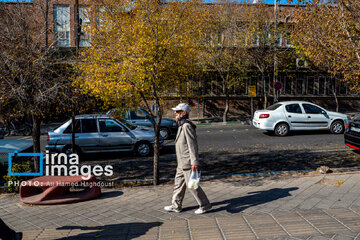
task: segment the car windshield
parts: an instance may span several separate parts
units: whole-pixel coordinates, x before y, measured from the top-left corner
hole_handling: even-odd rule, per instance
[[[129,129],[133,130],[137,128],[137,126],[133,125],[126,121],[122,119],[117,119],[115,120],[123,124],[124,125],[126,125]]]
[[[277,103],[273,105],[272,105],[265,110],[275,110],[281,106],[282,104]]]

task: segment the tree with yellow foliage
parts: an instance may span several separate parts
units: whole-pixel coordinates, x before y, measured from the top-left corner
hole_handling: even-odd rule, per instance
[[[304,1],[305,6],[298,7],[296,14],[296,23],[291,35],[296,48],[302,54],[316,66],[323,69],[325,68],[331,75],[342,77],[350,86],[353,91],[360,91],[360,85],[359,81],[360,73],[360,27],[359,23],[360,11],[360,0],[331,0],[329,1],[316,0],[312,1]]]
[[[216,3],[210,4],[207,8],[211,16],[208,20],[203,41],[201,54],[199,54],[199,61],[203,67],[209,74],[214,74],[220,77],[225,96],[225,110],[223,114],[223,122],[227,122],[230,105],[230,89],[245,80],[247,73],[250,69],[250,64],[247,60],[249,47],[246,43],[249,33],[244,16],[249,10],[249,6],[242,2],[235,2],[227,0],[221,0]]]
[[[160,125],[166,100],[170,90],[185,83],[185,79],[195,70],[194,59],[196,59],[198,39],[200,35],[203,12],[202,5],[190,0],[184,1],[177,0],[166,2],[155,0],[132,1],[128,0],[99,0],[90,2],[98,4],[90,10],[97,19],[90,27],[92,45],[83,53],[82,60],[78,67],[80,75],[76,82],[83,92],[99,98],[107,103],[116,104],[124,109],[144,104],[150,114],[155,133],[154,146],[154,184],[159,184],[159,149]],[[154,115],[151,110],[151,104],[155,105],[157,110]]]

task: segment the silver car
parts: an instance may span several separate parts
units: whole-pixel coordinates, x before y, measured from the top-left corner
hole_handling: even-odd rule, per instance
[[[115,118],[122,118],[133,125],[140,126],[144,126],[153,129],[153,127],[150,115],[147,111],[141,108],[136,108],[129,110],[126,111],[124,115],[117,116],[118,112],[118,111],[115,107],[115,109],[108,110],[107,115],[112,116]],[[160,133],[161,137],[165,140],[170,138],[171,137],[175,137],[177,132],[178,128],[176,121],[166,118],[162,118],[160,126]],[[157,120],[156,116],[155,118],[155,122]]]
[[[133,151],[140,156],[146,156],[150,155],[153,149],[154,139],[155,133],[148,129],[141,129],[128,123],[117,120],[105,115],[82,115],[76,116],[75,131],[75,141],[76,147],[75,151],[79,154],[84,153],[113,152],[124,151]],[[72,132],[72,121],[71,119],[52,132],[48,132],[48,143],[45,148],[52,152],[63,152],[69,154],[72,152],[71,140]],[[160,144],[164,143],[162,137],[160,140]]]
[[[329,129],[332,133],[339,134],[343,133],[346,125],[349,121],[350,117],[344,114],[328,111],[321,107],[310,102],[298,101],[290,101],[286,102],[280,102],[275,104],[264,110],[259,110],[254,113],[253,124],[256,128],[269,131],[274,131],[277,136],[286,136],[290,131],[297,130],[316,130]]]

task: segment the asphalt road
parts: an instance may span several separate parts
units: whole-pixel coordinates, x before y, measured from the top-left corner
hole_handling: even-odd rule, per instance
[[[347,148],[344,144],[343,135],[337,135],[331,134],[327,131],[295,132],[288,136],[284,137],[278,137],[257,129],[249,125],[233,124],[231,125],[222,125],[198,126],[197,131],[202,168],[203,175],[210,175],[229,174],[282,171],[303,170],[313,170],[320,166],[325,165],[331,168],[347,168],[360,166],[360,155]],[[138,179],[151,178],[153,159],[152,157],[139,158],[130,153],[118,153],[116,154],[98,154],[88,155],[83,158],[82,163],[87,164],[114,165],[115,174],[112,179]],[[168,140],[161,151],[160,162],[160,176],[164,178],[170,178],[174,176],[176,165],[175,149],[173,140]],[[44,134],[41,138],[42,149],[45,146],[47,137]],[[19,136],[14,138],[25,138]]]
[[[291,133],[289,136],[284,137],[280,137],[270,134],[267,132],[248,125],[237,125],[216,126],[200,126],[197,131],[200,148],[203,151],[222,151],[247,152],[255,150],[258,151],[272,151],[308,149],[312,150],[337,149],[346,149],[344,142],[343,135],[330,134],[329,131],[300,131]]]

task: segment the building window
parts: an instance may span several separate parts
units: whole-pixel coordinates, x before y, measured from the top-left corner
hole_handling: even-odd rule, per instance
[[[282,34],[281,33],[277,33],[276,36],[275,41],[275,45],[279,47],[283,46],[282,45]]]
[[[103,7],[99,7],[98,9],[97,7],[96,14],[97,12],[96,17],[97,26],[100,28],[103,26],[103,18],[105,17],[103,17],[105,10],[105,8]]]
[[[304,83],[303,79],[296,79],[296,90],[295,88],[296,93],[294,94],[299,95],[303,95],[303,81]]]
[[[284,38],[284,43],[285,47],[293,47],[290,35],[291,34],[287,33],[286,34]]]
[[[318,95],[325,95],[326,91],[326,87],[325,89],[326,83],[326,79],[323,77],[321,77],[317,80],[319,81],[318,90]]]
[[[54,22],[55,44],[58,46],[70,46],[70,9],[69,5],[54,5]]]
[[[312,95],[316,94],[315,93],[315,91],[314,84],[315,86],[315,81],[314,77],[308,77],[307,82],[307,94]]]
[[[253,34],[251,38],[251,46],[259,46],[259,36],[257,34]]]
[[[91,42],[90,44],[91,38],[90,31],[89,27],[90,27],[89,8],[88,6],[79,6],[79,12],[80,32],[80,42],[79,46],[82,47],[87,47],[91,46]],[[75,23],[76,21],[76,6],[75,9],[75,15],[74,13],[75,19]],[[74,34],[76,37],[76,24],[75,27],[75,34]]]

